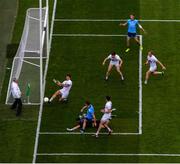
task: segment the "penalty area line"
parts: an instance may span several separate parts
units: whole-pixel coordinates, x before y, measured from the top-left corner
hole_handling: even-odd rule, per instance
[[[149,154],[139,154],[131,153],[133,154],[123,153],[122,154],[116,153],[37,153],[38,156],[150,156],[165,157],[180,157],[180,154],[153,154],[155,153]]]
[[[79,132],[41,132],[38,134],[45,135],[92,135],[96,133],[94,132],[95,133],[91,132],[86,132],[82,134]],[[140,135],[140,133],[113,133],[110,135]],[[102,135],[107,135],[107,133],[99,133]]]

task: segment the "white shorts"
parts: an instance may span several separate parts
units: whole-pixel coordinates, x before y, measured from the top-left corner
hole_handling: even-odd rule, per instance
[[[110,64],[117,67],[119,66],[119,61],[115,61],[114,63],[114,61],[110,61]]]
[[[155,67],[151,67],[150,66],[149,71],[152,72],[156,71],[157,67],[158,66],[153,66]]]
[[[107,114],[104,114],[101,119],[101,121],[105,122],[110,120],[111,119],[111,115]]]
[[[61,96],[64,100],[65,99],[68,97],[69,93],[70,92],[66,92],[62,90],[59,90],[60,94],[61,92]]]

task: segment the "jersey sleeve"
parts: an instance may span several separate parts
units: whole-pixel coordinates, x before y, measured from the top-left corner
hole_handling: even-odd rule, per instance
[[[155,57],[153,57],[156,62],[159,60],[154,56]]]
[[[111,54],[106,58],[111,59]]]
[[[122,60],[119,55],[116,55],[116,59],[120,61]]]

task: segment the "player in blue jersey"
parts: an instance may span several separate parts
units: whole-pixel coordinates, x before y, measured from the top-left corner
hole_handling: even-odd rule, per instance
[[[91,105],[89,101],[86,101],[85,104],[81,110],[81,113],[83,113],[83,112],[86,108],[87,112],[84,117],[79,121],[81,121],[78,125],[73,128],[69,129],[68,127],[67,130],[68,131],[73,131],[81,127],[80,132],[83,133],[84,133],[86,127],[88,124],[88,126],[92,124],[92,126],[96,127],[96,118],[94,112],[94,108],[92,104]]]
[[[146,32],[142,26],[140,25],[138,20],[134,18],[136,17],[132,14],[130,16],[130,19],[126,20],[128,21],[124,23],[120,23],[120,26],[126,26],[127,24],[128,28],[127,41],[127,48],[125,52],[128,52],[130,49],[130,39],[132,38],[136,39],[135,40],[139,45],[141,49],[143,49],[142,45],[141,45],[139,40],[137,36],[137,27],[138,25],[140,29],[145,33],[146,33]]]

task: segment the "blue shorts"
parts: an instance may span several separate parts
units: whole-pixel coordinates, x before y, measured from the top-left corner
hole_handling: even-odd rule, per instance
[[[128,37],[132,38],[136,37],[136,33],[132,33],[128,32]]]

